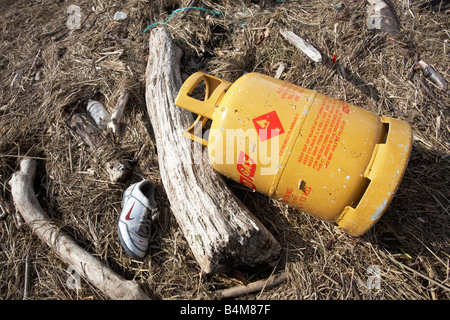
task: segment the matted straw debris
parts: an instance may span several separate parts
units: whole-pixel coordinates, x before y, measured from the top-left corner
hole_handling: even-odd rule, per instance
[[[148,33],[141,33],[150,24],[168,19],[174,10],[187,6],[190,1],[78,1],[73,2],[80,8],[80,28],[68,29],[67,4],[59,1],[5,1],[0,16],[0,206],[0,299],[107,299],[98,289],[81,279],[76,288],[68,284],[72,279],[68,266],[30,232],[13,206],[8,182],[23,157],[34,157],[39,165],[34,187],[41,206],[60,227],[83,247],[123,277],[143,283],[153,299],[211,299],[214,292],[262,279],[283,272],[287,274],[286,282],[235,299],[446,299],[450,298],[449,129],[449,93],[425,76],[417,61],[423,60],[445,79],[449,80],[449,10],[426,6],[429,1],[391,1],[402,31],[394,37],[367,29],[366,1],[207,1],[197,1],[196,6],[221,12],[215,16],[199,10],[189,10],[176,15],[165,25],[182,51],[182,78],[201,70],[232,82],[245,72],[255,71],[274,76],[282,64],[281,79],[321,92],[380,114],[405,120],[413,127],[414,143],[410,162],[399,190],[388,210],[375,227],[362,237],[351,238],[331,225],[228,181],[235,193],[272,233],[282,246],[282,255],[276,267],[240,268],[235,273],[207,275],[201,273],[185,239],[171,213],[158,170],[157,151],[145,106],[144,75],[148,52]],[[125,183],[110,183],[102,162],[67,125],[69,115],[84,108],[88,99],[99,99],[111,113],[121,93],[125,79],[131,80],[130,95],[120,130],[115,138],[116,146],[133,167],[133,176]],[[155,223],[149,254],[143,262],[131,260],[121,247],[116,231],[123,190],[144,177],[155,180],[157,201],[162,215]],[[322,54],[322,62],[314,62],[282,37],[280,29],[290,30],[307,41]],[[119,10],[128,13],[124,21],[113,21],[114,13]]]

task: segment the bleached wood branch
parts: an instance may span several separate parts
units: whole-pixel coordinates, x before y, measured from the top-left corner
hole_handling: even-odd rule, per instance
[[[129,97],[129,92],[126,88],[122,93],[118,100],[115,110],[111,116],[111,120],[108,124],[108,128],[111,128],[112,131],[115,135],[118,130],[119,124],[122,117],[124,113],[124,110],[127,104]]]
[[[112,299],[149,299],[141,287],[135,282],[124,279],[118,275],[87,251],[79,246],[74,240],[60,230],[60,228],[50,220],[49,216],[44,212],[37,199],[33,187],[33,183],[36,170],[36,161],[33,159],[23,159],[20,163],[20,170],[14,174],[9,182],[15,206],[33,232],[53,250],[62,260],[70,265],[76,272],[106,295]]]

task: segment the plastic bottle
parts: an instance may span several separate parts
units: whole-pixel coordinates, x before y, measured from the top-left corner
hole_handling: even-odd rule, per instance
[[[101,103],[95,100],[93,100],[89,99],[86,109],[87,111],[93,119],[98,127],[102,130],[105,130],[107,127],[107,125],[111,118],[110,114],[107,111]]]

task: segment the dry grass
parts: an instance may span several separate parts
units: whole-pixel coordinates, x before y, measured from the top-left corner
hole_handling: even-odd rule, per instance
[[[207,1],[199,1],[199,6],[220,11],[222,15],[215,17],[199,11],[190,11],[181,19],[177,14],[166,26],[184,53],[182,64],[184,77],[200,69],[233,82],[245,71],[257,71],[274,76],[280,62],[286,65],[283,79],[346,101],[381,114],[405,119],[413,127],[415,139],[411,159],[400,189],[385,215],[371,231],[359,238],[352,238],[332,226],[260,195],[247,192],[231,181],[230,186],[238,196],[267,227],[284,248],[276,268],[240,268],[241,277],[223,274],[202,275],[172,214],[159,175],[152,130],[146,112],[143,81],[148,48],[148,35],[141,32],[151,23],[166,20],[174,9],[185,6],[187,1],[94,1],[78,0],[73,3],[82,8],[82,29],[70,31],[66,26],[66,4],[59,1],[37,1],[21,0],[4,2],[0,15],[0,201],[11,209],[0,220],[0,299],[23,299],[26,256],[30,275],[29,299],[105,299],[102,293],[84,281],[80,290],[69,289],[66,284],[68,266],[32,234],[14,211],[8,181],[23,156],[38,158],[38,168],[35,187],[41,205],[55,221],[81,245],[127,279],[135,279],[146,285],[154,298],[169,299],[205,299],[211,291],[266,277],[273,272],[286,271],[289,279],[285,284],[243,297],[249,299],[446,299],[450,298],[449,131],[448,111],[450,97],[415,69],[415,54],[430,63],[444,78],[449,79],[449,12],[420,11],[418,7],[426,1],[393,1],[402,27],[402,38],[392,41],[384,34],[374,34],[365,27],[365,1]],[[111,112],[126,76],[135,83],[123,122],[119,147],[134,166],[135,175],[124,184],[110,184],[97,158],[66,125],[68,114],[92,97],[99,98]],[[156,197],[163,215],[155,225],[149,254],[144,262],[132,261],[122,250],[116,232],[122,193],[126,186],[144,176],[154,180],[157,186]],[[278,32],[280,28],[288,28],[310,41],[325,57],[323,64],[314,63],[286,42]],[[373,264],[380,270],[381,289],[369,289],[367,268]],[[113,22],[112,18],[116,10],[127,11],[128,19],[122,22]],[[338,63],[331,67],[329,61],[335,54]]]

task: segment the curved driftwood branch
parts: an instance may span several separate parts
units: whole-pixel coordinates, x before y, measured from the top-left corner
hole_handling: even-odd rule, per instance
[[[150,299],[136,282],[126,280],[119,276],[88,252],[77,245],[75,241],[61,231],[59,227],[54,224],[40,206],[33,189],[33,184],[36,167],[36,162],[32,159],[23,159],[20,164],[20,170],[13,175],[9,183],[11,187],[11,191],[15,206],[35,234],[55,251],[61,259],[70,265],[77,273],[112,299]]]
[[[148,64],[146,71],[146,102],[158,149],[158,157],[161,176],[173,213],[197,261],[205,273],[220,272],[241,265],[254,265],[274,262],[279,255],[281,247],[271,234],[235,196],[228,187],[221,176],[211,167],[207,159],[203,159],[201,150],[195,158],[194,148],[190,140],[181,135],[189,127],[193,118],[189,112],[176,106],[175,100],[182,83],[180,76],[180,62],[181,50],[175,46],[169,33],[164,27],[153,30],[150,36]]]

